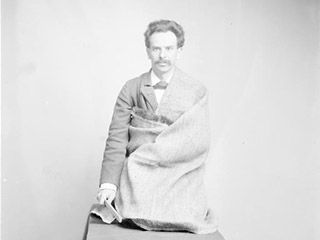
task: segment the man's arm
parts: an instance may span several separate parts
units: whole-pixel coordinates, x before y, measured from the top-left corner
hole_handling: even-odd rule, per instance
[[[121,172],[123,167],[123,163],[125,158],[128,141],[128,129],[130,122],[130,115],[133,103],[128,87],[128,84],[126,83],[121,90],[116,101],[113,114],[112,120],[109,128],[109,132],[104,153],[104,156],[102,164],[100,179],[100,187],[103,188],[102,184],[106,183],[116,185],[114,186],[119,186],[119,181]]]

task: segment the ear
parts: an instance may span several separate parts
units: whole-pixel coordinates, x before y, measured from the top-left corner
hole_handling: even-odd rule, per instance
[[[151,58],[150,48],[146,48],[147,55],[150,60]]]
[[[183,49],[182,47],[181,47],[177,49],[177,59],[179,59]]]

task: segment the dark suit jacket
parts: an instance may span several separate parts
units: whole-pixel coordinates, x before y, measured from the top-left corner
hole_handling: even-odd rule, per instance
[[[130,123],[132,107],[136,107],[155,112],[158,107],[157,113],[166,117],[173,121],[174,121],[197,102],[205,93],[206,89],[201,83],[192,79],[176,67],[173,77],[170,82],[162,97],[160,104],[158,105],[153,88],[151,84],[150,71],[136,78],[127,81],[121,90],[115,104],[112,120],[109,129],[109,134],[106,143],[101,171],[100,184],[105,183],[111,183],[119,186],[120,175],[123,167],[123,163],[126,157],[128,141],[129,141],[128,128]]]

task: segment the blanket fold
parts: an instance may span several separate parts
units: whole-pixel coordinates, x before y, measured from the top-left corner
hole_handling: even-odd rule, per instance
[[[129,157],[125,161],[120,181],[119,194],[115,202],[116,209],[124,218],[128,218],[144,229],[151,230],[180,231],[187,231],[202,234],[210,233],[217,230],[215,219],[207,205],[203,181],[204,165],[208,153],[210,141],[208,119],[208,97],[205,93],[196,104],[184,113],[175,121],[169,124],[164,121],[153,121],[153,119],[147,119],[143,115],[133,112],[129,132],[130,138],[128,146]]]

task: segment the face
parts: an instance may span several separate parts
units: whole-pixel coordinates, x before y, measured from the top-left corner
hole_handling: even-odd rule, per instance
[[[152,68],[157,74],[162,75],[169,72],[174,69],[177,58],[178,59],[181,49],[177,47],[177,39],[174,33],[170,31],[165,32],[156,32],[151,35],[149,39],[150,46],[147,50],[148,57],[151,60]]]

